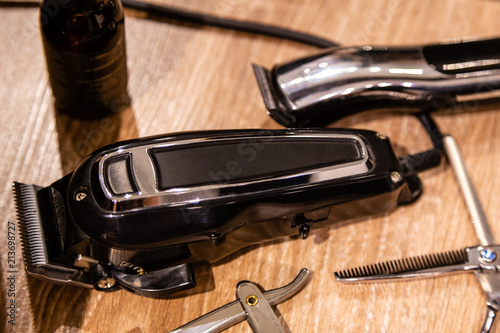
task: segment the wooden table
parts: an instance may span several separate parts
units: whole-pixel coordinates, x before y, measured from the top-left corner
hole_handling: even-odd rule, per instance
[[[0,8],[0,131],[2,148],[0,207],[4,217],[0,227],[1,276],[3,295],[0,299],[0,317],[7,331],[32,332],[118,332],[139,333],[169,331],[235,299],[235,285],[242,280],[254,281],[269,289],[287,284],[305,266],[314,272],[313,279],[301,293],[276,308],[292,332],[479,332],[486,312],[485,297],[474,275],[468,274],[393,283],[341,285],[334,280],[333,272],[351,267],[400,258],[458,249],[478,243],[453,175],[447,164],[421,174],[425,192],[417,203],[400,208],[391,215],[315,231],[304,241],[287,239],[240,252],[213,266],[198,269],[199,291],[160,300],[143,298],[123,291],[108,294],[90,290],[47,284],[28,277],[23,272],[19,239],[16,246],[15,287],[16,314],[15,327],[7,323],[6,310],[11,298],[7,252],[7,222],[16,220],[10,185],[14,180],[46,186],[73,169],[84,156],[99,146],[123,139],[179,131],[244,128],[280,128],[266,113],[250,64],[255,63],[269,66],[314,52],[315,48],[291,42],[216,29],[149,20],[139,13],[127,10],[126,27],[130,92],[134,106],[119,117],[95,122],[79,122],[55,115],[38,31],[37,8]],[[192,0],[157,0],[165,3],[236,18],[272,23],[313,33],[347,44],[375,44],[394,45],[427,43],[468,36],[494,37],[500,29],[500,2],[487,0],[420,0],[348,1],[222,0],[214,1]],[[486,111],[437,115],[436,120],[444,132],[452,133],[460,144],[495,234],[500,238],[500,213],[498,209],[500,176],[497,164],[500,160],[500,107],[491,106]],[[415,118],[395,115],[376,117],[364,114],[343,120],[329,126],[364,128],[384,132],[390,137],[398,152],[416,152],[431,146]],[[248,323],[240,323],[227,332],[251,332]]]

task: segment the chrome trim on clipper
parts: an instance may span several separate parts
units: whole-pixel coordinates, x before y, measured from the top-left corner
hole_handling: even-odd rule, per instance
[[[293,136],[292,140],[321,139],[355,141],[361,158],[351,162],[319,168],[291,174],[285,176],[251,180],[195,186],[175,187],[164,190],[159,189],[158,178],[150,151],[156,149],[192,147],[197,145],[214,143],[221,144],[225,141],[240,141],[244,144],[247,139],[258,141],[270,140],[264,136],[233,138],[216,138],[208,139],[204,138],[178,141],[119,150],[105,155],[99,160],[99,180],[101,187],[107,198],[113,202],[115,212],[124,209],[136,209],[157,206],[177,206],[192,203],[197,203],[225,196],[221,190],[232,190],[227,192],[232,196],[241,193],[248,192],[249,188],[261,184],[273,182],[277,184],[283,184],[293,180],[295,187],[317,183],[322,181],[360,175],[369,171],[371,166],[366,145],[360,137],[355,135],[333,134],[298,134]],[[137,191],[120,195],[116,195],[112,192],[105,176],[105,167],[107,162],[113,158],[126,155],[130,156],[133,180],[137,186]],[[282,135],[272,137],[272,140],[278,140],[282,138],[290,140],[289,136]]]

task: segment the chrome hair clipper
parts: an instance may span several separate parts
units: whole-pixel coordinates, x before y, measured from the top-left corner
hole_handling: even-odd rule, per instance
[[[196,286],[192,265],[198,263],[212,263],[245,246],[295,234],[306,239],[310,229],[344,221],[390,212],[400,204],[413,201],[421,192],[420,183],[417,177],[406,172],[386,136],[371,131],[339,129],[295,130],[243,130],[182,133],[123,142],[105,147],[88,156],[75,171],[47,187],[14,183],[13,187],[27,273],[32,276],[53,282],[111,291],[121,287],[142,296],[158,297]]]
[[[408,47],[367,46],[330,48],[317,54],[276,66],[271,71],[255,64],[253,68],[269,115],[282,125],[289,127],[321,126],[357,112],[378,109],[397,109],[404,112],[417,112],[423,108],[429,109],[448,108],[458,103],[492,99],[500,97],[500,38],[484,40],[455,41],[444,44]]]

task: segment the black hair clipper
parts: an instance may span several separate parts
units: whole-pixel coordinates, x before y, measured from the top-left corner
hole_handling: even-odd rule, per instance
[[[318,228],[329,224],[390,212],[400,204],[413,201],[421,192],[420,182],[415,175],[407,175],[386,136],[371,131],[339,129],[243,130],[182,133],[118,143],[101,149],[87,157],[75,171],[47,187],[17,183],[13,185],[26,269],[30,275],[53,282],[111,291],[121,287],[143,296],[158,297],[196,286],[192,264],[214,262],[243,247],[281,237],[295,235],[306,238],[311,228]]]
[[[433,109],[450,108],[456,104],[495,100],[500,96],[500,38],[483,40],[451,41],[445,44],[405,47],[370,46],[332,48],[313,55],[276,66],[271,71],[254,64],[254,70],[268,113],[279,123],[287,127],[321,126],[357,112],[378,109],[397,109],[402,112],[417,112],[424,108],[428,110]]]

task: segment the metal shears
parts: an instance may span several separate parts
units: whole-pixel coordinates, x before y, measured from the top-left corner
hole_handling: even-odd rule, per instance
[[[335,273],[336,279],[342,282],[381,281],[389,279],[417,278],[438,276],[449,273],[466,272],[474,272],[480,283],[487,297],[487,314],[481,332],[491,332],[497,312],[500,310],[500,261],[498,257],[500,246],[495,240],[474,186],[467,171],[463,156],[455,139],[449,135],[442,138],[447,157],[462,191],[466,203],[470,213],[475,231],[479,241],[479,246],[469,247],[461,250],[402,259],[360,267],[350,269]]]

